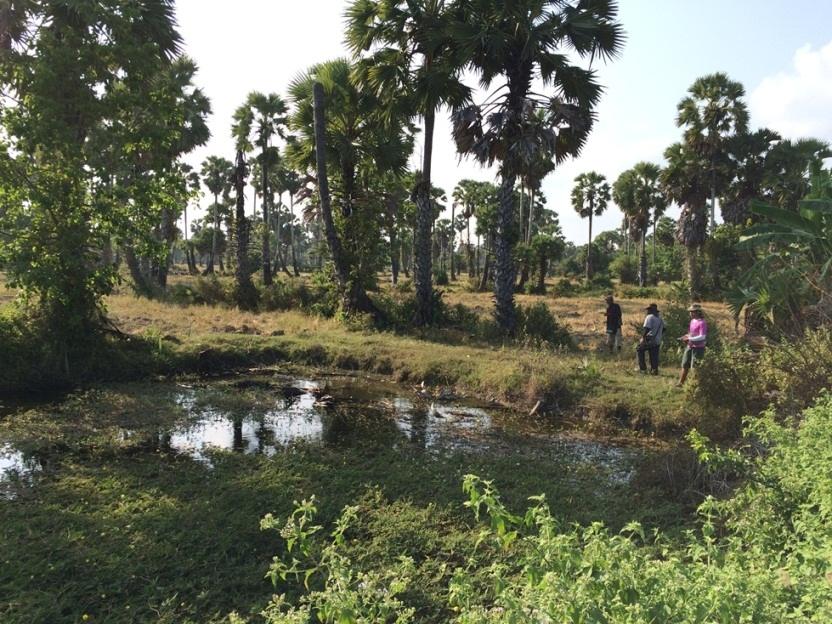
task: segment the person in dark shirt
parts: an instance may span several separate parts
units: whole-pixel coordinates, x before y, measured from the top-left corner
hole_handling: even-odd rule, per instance
[[[605,314],[606,318],[606,332],[607,346],[610,353],[620,352],[622,345],[622,311],[620,305],[615,303],[612,295],[607,295],[605,299],[607,306]]]

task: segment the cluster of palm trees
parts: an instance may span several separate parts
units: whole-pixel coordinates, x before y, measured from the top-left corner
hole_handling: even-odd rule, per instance
[[[742,86],[721,72],[697,78],[677,107],[677,124],[683,132],[682,140],[669,146],[664,152],[665,166],[643,161],[620,174],[611,189],[604,176],[592,171],[576,177],[572,198],[573,207],[583,217],[589,217],[589,243],[587,253],[586,280],[592,276],[592,217],[603,214],[611,197],[625,216],[626,229],[631,237],[640,243],[639,284],[643,286],[648,282],[645,242],[649,226],[655,226],[672,202],[681,208],[676,230],[676,239],[685,249],[687,281],[692,296],[701,293],[698,253],[716,226],[716,204],[719,199],[723,221],[732,225],[747,226],[758,217],[749,209],[753,201],[767,201],[785,209],[795,211],[799,202],[809,190],[809,170],[830,153],[825,143],[814,139],[787,141],[771,129],[748,130],[749,117]],[[653,257],[655,263],[655,235]]]
[[[495,317],[506,334],[515,331],[516,245],[532,246],[541,181],[556,165],[580,152],[594,122],[594,108],[602,93],[594,71],[582,65],[614,57],[622,47],[623,33],[617,18],[617,3],[586,0],[519,0],[509,3],[496,0],[353,0],[346,13],[346,40],[352,56],[315,65],[291,83],[286,104],[276,95],[251,94],[234,118],[238,164],[253,154],[261,174],[260,190],[271,187],[269,172],[282,160],[297,174],[308,217],[322,221],[329,253],[346,309],[377,313],[365,291],[374,279],[379,247],[401,248],[396,226],[408,217],[412,230],[412,266],[416,300],[414,323],[424,325],[433,322],[436,312],[433,247],[437,236],[454,244],[457,231],[465,230],[468,273],[481,265],[471,257],[470,222],[476,203],[485,206],[477,216],[477,234],[486,236],[485,280],[494,279]],[[489,166],[497,164],[499,183],[491,190],[491,201],[473,201],[485,189],[467,181],[455,189],[451,222],[437,224],[437,203],[432,182],[433,140],[437,114],[450,113],[458,152]],[[267,284],[271,272],[268,227],[262,228],[263,281]],[[418,132],[423,148],[419,170],[407,170]],[[242,241],[247,225],[243,211],[235,215],[236,238]],[[249,292],[250,271],[240,271],[238,290]],[[266,191],[262,206],[263,223],[268,223],[272,200]],[[452,250],[450,271],[456,277],[455,255]],[[479,91],[465,82],[468,78],[478,81]],[[459,206],[463,220],[456,222],[455,207]],[[407,200],[413,203],[412,215],[408,215]]]

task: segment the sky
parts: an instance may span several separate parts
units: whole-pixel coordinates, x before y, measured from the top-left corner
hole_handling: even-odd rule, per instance
[[[627,39],[621,55],[605,65],[594,65],[606,93],[597,109],[598,121],[581,155],[557,168],[542,184],[549,208],[557,211],[566,239],[582,244],[586,242],[587,224],[572,209],[569,196],[577,174],[595,170],[613,182],[620,173],[643,159],[661,164],[663,150],[682,136],[675,124],[676,105],[696,78],[719,70],[745,85],[752,129],[766,126],[789,138],[816,137],[832,142],[832,17],[832,0],[619,0],[619,12]],[[230,3],[213,0],[177,0],[177,17],[187,53],[200,67],[195,82],[211,98],[213,113],[208,122],[213,135],[208,144],[192,153],[187,160],[197,168],[207,155],[221,155],[233,161],[234,149],[230,133],[232,114],[250,91],[275,92],[285,97],[289,81],[315,63],[347,55],[343,40],[343,16],[348,0],[236,0]],[[466,178],[494,181],[494,172],[467,160],[460,161],[452,141],[447,113],[437,120],[434,154],[433,182],[450,193],[459,180]],[[612,203],[606,214],[594,220],[593,234],[620,226],[622,215]],[[412,167],[417,168],[421,147],[418,140]]]

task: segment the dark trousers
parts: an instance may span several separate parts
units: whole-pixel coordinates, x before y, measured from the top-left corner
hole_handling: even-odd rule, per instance
[[[645,353],[649,354],[651,372],[658,373],[659,365],[659,355],[660,347],[644,344],[638,346],[637,352],[639,367],[640,371],[646,371],[647,369],[645,358],[646,358]]]

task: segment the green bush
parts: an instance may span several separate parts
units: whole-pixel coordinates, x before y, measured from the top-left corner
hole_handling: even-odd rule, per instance
[[[449,280],[448,273],[443,269],[436,269],[433,274],[433,278],[436,285],[441,286],[445,286],[449,285]]]
[[[310,309],[313,313],[326,318],[332,318],[337,314],[341,306],[341,299],[338,286],[332,265],[328,264],[323,269],[312,274],[309,289],[311,293],[311,298],[312,302]]]
[[[580,293],[581,289],[582,288],[567,278],[561,278],[553,285],[552,292],[555,297],[568,297],[575,296]]]
[[[207,277],[199,277],[191,283],[176,283],[169,287],[167,297],[172,302],[181,305],[233,305],[233,283],[225,282],[214,276]]]
[[[313,302],[313,296],[302,280],[277,278],[270,286],[263,287],[260,297],[260,305],[263,310],[270,311],[298,309],[299,310],[307,309]]]
[[[639,262],[637,256],[630,256],[626,254],[619,254],[611,262],[609,268],[610,274],[617,278],[621,284],[633,284],[638,281]]]
[[[521,339],[537,346],[558,347],[569,347],[574,344],[567,328],[559,323],[546,304],[541,301],[524,308],[518,308],[518,326]]]
[[[689,438],[707,471],[746,473],[751,477],[725,502],[709,497],[700,505],[698,526],[672,539],[632,521],[617,535],[598,522],[587,526],[566,525],[553,515],[543,496],[533,497],[525,515],[515,515],[504,505],[493,483],[468,474],[463,481],[466,504],[481,525],[475,547],[460,552],[444,596],[457,624],[536,622],[602,622],[613,624],[660,622],[691,624],[747,622],[832,622],[832,587],[829,554],[832,550],[832,490],[823,475],[832,473],[832,397],[826,395],[804,413],[798,429],[777,424],[773,413],[751,424],[748,437],[768,450],[748,460],[743,454],[712,449],[705,438],[697,434]],[[394,622],[404,624],[418,621],[414,582],[422,563],[406,553],[378,569],[367,569],[351,554],[364,537],[355,530],[359,507],[347,506],[327,538],[315,523],[315,499],[303,501],[285,522],[267,515],[261,527],[279,531],[287,546],[284,555],[274,558],[268,576],[281,592],[263,614],[268,624],[301,623],[316,617],[322,622]],[[289,589],[300,591],[300,598],[290,597]]]

